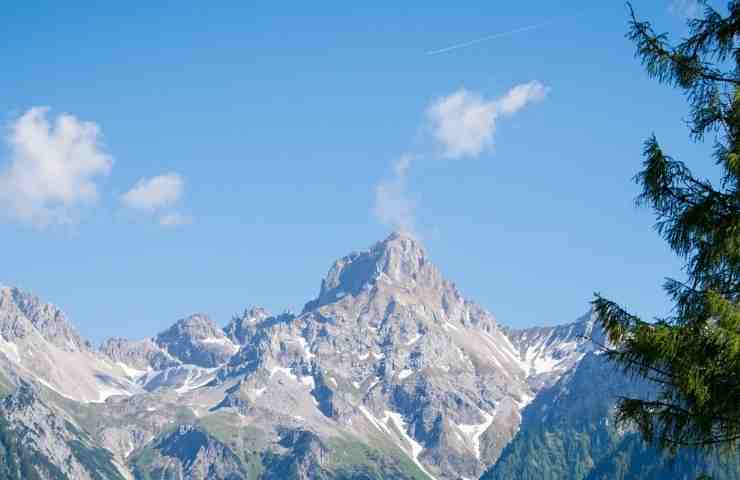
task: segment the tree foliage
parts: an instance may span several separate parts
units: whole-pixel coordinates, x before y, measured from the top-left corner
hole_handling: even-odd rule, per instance
[[[740,51],[738,44],[740,29],[740,2],[730,1],[724,14],[703,3],[704,16],[688,21],[689,35],[676,45],[671,44],[667,35],[656,33],[650,23],[638,20],[630,5],[631,18],[628,38],[636,44],[636,52],[650,76],[685,93],[691,111],[687,121],[692,139],[698,142],[712,141],[714,162],[719,174],[714,182],[694,175],[685,163],[667,154],[654,134],[644,143],[644,167],[634,178],[643,190],[636,200],[637,205],[651,208],[656,216],[656,230],[684,262],[687,281],[667,279],[663,287],[675,305],[669,316],[648,322],[627,311],[614,302],[597,294],[592,304],[610,342],[606,354],[629,374],[657,383],[659,394],[650,398],[620,398],[616,420],[636,425],[645,438],[675,450],[683,446],[734,446],[740,438],[740,197],[737,184],[740,178]]]

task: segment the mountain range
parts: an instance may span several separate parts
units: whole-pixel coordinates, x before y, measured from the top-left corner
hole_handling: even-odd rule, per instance
[[[650,392],[650,388],[624,376],[607,361],[596,346],[604,337],[590,312],[573,322],[553,327],[514,329],[503,327],[492,314],[468,299],[431,263],[418,241],[408,234],[396,233],[366,250],[343,257],[331,266],[315,299],[308,301],[300,314],[273,314],[257,306],[246,309],[222,328],[202,312],[177,321],[165,331],[144,339],[111,338],[98,347],[83,339],[60,309],[14,287],[0,288],[0,479],[439,479],[514,479],[694,478],[705,471],[717,478],[740,478],[740,462],[713,454],[683,453],[671,458],[643,443],[635,432],[615,426],[612,417],[617,394]]]

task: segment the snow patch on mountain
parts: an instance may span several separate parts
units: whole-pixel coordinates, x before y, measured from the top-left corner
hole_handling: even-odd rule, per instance
[[[404,380],[406,378],[410,376],[414,373],[414,371],[410,369],[403,369],[398,373],[398,377],[400,380]]]
[[[419,456],[424,449],[422,445],[418,443],[415,439],[408,434],[406,423],[402,415],[398,412],[386,410],[383,420],[386,424],[391,421],[395,428],[401,436],[401,438],[408,446],[404,450],[408,453],[410,457],[423,473],[427,475],[431,479],[435,480],[434,476],[430,474],[423,464],[419,460]]]
[[[0,335],[0,352],[4,353],[10,360],[16,363],[20,363],[21,359],[19,354],[17,345],[15,343],[6,341]]]
[[[465,435],[469,440],[477,458],[480,459],[480,438],[483,434],[493,424],[494,416],[482,411],[480,413],[484,418],[484,422],[477,424],[459,424],[458,427]]]
[[[135,380],[147,374],[147,370],[142,370],[133,368],[122,362],[115,362],[124,372],[129,378]]]
[[[518,353],[519,360],[527,373],[527,377],[531,387],[536,391],[552,385],[566,372],[570,370],[581,361],[585,354],[597,350],[592,337],[599,341],[603,336],[601,329],[596,327],[593,315],[589,312],[574,323],[552,327],[537,327],[525,329],[511,329],[506,332],[511,344]]]

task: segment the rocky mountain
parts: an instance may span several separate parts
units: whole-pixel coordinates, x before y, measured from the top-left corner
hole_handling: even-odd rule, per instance
[[[119,338],[110,339],[104,342],[99,351],[122,368],[129,379],[135,382],[138,387],[146,391],[165,389],[186,390],[210,381],[218,368],[226,363],[240,348],[207,316],[203,314],[195,314],[178,321],[172,326],[154,337],[140,340],[130,340]]]
[[[601,338],[589,314],[569,325],[518,330],[502,327],[491,314],[466,298],[438,271],[414,237],[396,233],[365,251],[353,253],[335,262],[321,283],[317,297],[306,304],[302,312],[273,315],[258,306],[247,309],[222,328],[202,313],[179,320],[159,334],[141,340],[109,339],[98,350],[83,340],[59,310],[16,288],[0,289],[0,385],[9,403],[5,423],[0,425],[5,465],[17,478],[254,479],[474,479],[483,474],[503,479],[544,447],[526,442],[551,424],[594,440],[580,442],[583,452],[574,462],[595,464],[609,456],[597,452],[598,430],[570,425],[571,402],[594,411],[595,423],[609,419],[609,404],[590,399],[572,384],[599,355],[590,337]],[[598,393],[613,402],[605,387]],[[614,373],[598,373],[604,381]]]
[[[206,368],[213,368],[223,364],[238,351],[238,348],[210,318],[203,314],[195,314],[176,322],[173,326],[155,337],[155,343],[171,356],[186,364],[191,364]]]
[[[335,262],[323,282],[317,299],[307,303],[301,315],[284,315],[248,322],[243,338],[249,340],[219,374],[219,381],[227,385],[238,379],[238,387],[229,391],[224,406],[241,405],[242,415],[259,417],[264,404],[286,416],[298,413],[305,423],[318,430],[349,431],[361,438],[380,436],[408,454],[420,469],[440,478],[476,477],[513,435],[519,422],[519,409],[534,395],[525,380],[527,375],[514,347],[489,313],[462,297],[454,285],[444,279],[412,237],[394,235],[367,251],[353,254]]]

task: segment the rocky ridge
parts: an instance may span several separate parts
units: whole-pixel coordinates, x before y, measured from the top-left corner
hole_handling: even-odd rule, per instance
[[[395,233],[369,249],[343,257],[330,268],[315,299],[308,302],[301,313],[273,315],[257,307],[248,309],[221,329],[203,313],[187,317],[156,336],[140,340],[110,339],[98,351],[80,338],[59,311],[15,289],[3,288],[0,300],[0,365],[6,377],[36,382],[48,401],[82,425],[86,435],[100,440],[129,475],[182,475],[191,479],[208,472],[216,478],[267,478],[287,469],[299,476],[317,474],[333,479],[343,472],[379,469],[397,478],[475,479],[494,462],[519,429],[523,410],[543,388],[553,385],[593,348],[587,338],[594,326],[590,318],[562,327],[516,330],[502,328],[491,314],[462,296],[454,284],[443,278],[414,237]],[[72,388],[67,384],[71,370],[78,378]],[[353,451],[351,459],[340,456],[338,452]],[[182,450],[182,443],[201,446]]]

